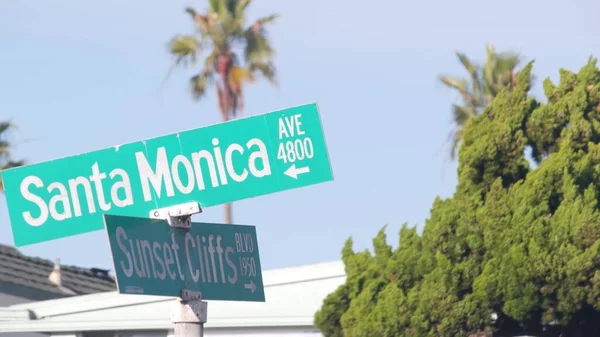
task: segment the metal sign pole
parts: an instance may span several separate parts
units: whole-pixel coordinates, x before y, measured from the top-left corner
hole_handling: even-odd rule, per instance
[[[202,297],[201,292],[181,289],[180,297],[173,303],[171,321],[174,326],[174,337],[203,337],[204,333],[204,325],[207,321],[207,302],[202,301]],[[163,219],[167,220],[170,226],[176,228],[181,228],[187,230],[191,229],[191,215],[203,212],[197,202],[188,203],[151,211],[150,214],[151,218]]]
[[[190,291],[183,289],[181,293],[181,297],[177,299],[173,306],[171,321],[174,325],[174,337],[203,337],[204,328],[204,324],[207,320],[207,302],[201,300],[201,296],[200,292]]]

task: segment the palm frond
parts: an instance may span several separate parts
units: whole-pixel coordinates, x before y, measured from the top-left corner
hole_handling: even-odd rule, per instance
[[[268,22],[277,16],[273,15],[271,16],[257,20],[254,24],[247,29],[244,35],[245,41],[245,47],[244,54],[245,58],[248,63],[269,63],[273,56],[274,52],[270,44],[270,41],[267,39],[265,30],[262,27],[264,26],[259,22]]]
[[[456,54],[458,59],[468,72],[473,94],[476,96],[482,91],[481,83],[479,79],[479,69],[478,65],[474,63],[463,53],[457,52]]]
[[[19,167],[24,165],[26,161],[22,160],[18,160],[20,161],[10,161],[1,167],[0,166],[0,171],[3,170]]]
[[[456,54],[458,59],[468,72],[470,74],[471,78],[477,78],[477,73],[478,69],[476,65],[463,53],[457,52]]]
[[[7,131],[8,129],[16,127],[15,126],[12,122],[8,121],[3,121],[5,122],[0,122],[0,135]]]
[[[486,51],[487,56],[487,60],[500,70],[512,70],[518,66],[521,61],[521,57],[520,53],[509,51],[500,52],[496,52],[493,46],[488,44]]]
[[[455,160],[456,158],[457,152],[461,143],[464,130],[463,128],[460,128],[453,131],[452,134],[451,152],[450,153],[451,160]]]
[[[252,72],[238,66],[233,66],[229,74],[229,80],[228,78],[229,85],[233,91],[233,92],[237,93],[241,93],[244,83],[245,82],[250,82],[254,80]]]
[[[276,77],[276,70],[274,64],[271,62],[264,63],[258,62],[250,62],[248,65],[248,69],[250,73],[254,73],[258,72],[273,85],[277,87],[278,85]]]
[[[239,1],[240,0],[226,0],[226,7],[228,12],[233,16],[235,16],[236,11]]]
[[[219,9],[212,11],[212,12],[218,15],[219,20],[219,24],[222,26],[226,25],[228,21],[232,19],[234,15],[235,8],[234,6],[233,11],[231,7],[233,5],[229,2],[232,0],[218,0],[219,3],[217,7]]]
[[[216,58],[218,53],[217,49],[212,48],[211,53],[205,58],[204,65],[205,69],[215,69],[216,67]]]
[[[195,20],[197,13],[197,11],[191,7],[185,7],[184,10],[186,13],[190,14],[191,18]]]
[[[515,68],[517,67],[521,60],[520,56],[518,54],[509,52],[496,53],[492,46],[488,46],[487,51],[487,56],[483,74],[483,82],[488,102],[506,87],[510,87],[513,83],[513,77]]]
[[[231,89],[234,96],[233,99],[232,113],[235,118],[238,115],[243,113],[244,107],[244,92],[243,87],[246,82],[252,82],[254,79],[253,73],[248,70],[238,66],[233,66],[229,74],[228,83],[229,88]]]
[[[466,80],[462,79],[458,79],[450,76],[444,75],[440,76],[439,75],[439,80],[444,84],[449,87],[453,88],[461,92],[466,92],[467,90],[467,84]]]
[[[190,7],[186,7],[185,11],[190,14],[190,15],[196,24],[200,32],[204,34],[208,34],[211,28],[211,23],[209,15],[204,15],[200,14]]]
[[[245,11],[251,2],[251,0],[239,0],[235,9],[235,16],[237,17],[241,17],[244,15]]]
[[[224,0],[208,0],[209,4],[209,11],[217,13],[220,13],[223,1]]]
[[[213,80],[213,72],[209,69],[205,69],[200,73],[194,76],[190,79],[192,95],[194,99],[199,99],[205,96],[207,88],[212,84]]]
[[[2,176],[1,172],[6,169],[18,167],[22,166],[26,163],[25,162],[21,160],[22,161],[12,161],[1,167],[0,168],[0,192],[4,192],[4,188]]]
[[[521,57],[517,54],[508,54],[506,55],[502,55],[497,58],[496,65],[499,70],[508,70],[512,71],[518,66],[521,61]]]
[[[0,140],[0,153],[6,153],[11,146],[10,142],[6,140]]]
[[[227,7],[223,7],[221,11],[218,13],[218,20],[220,28],[220,32],[228,39],[232,38],[236,35],[240,33],[242,29],[241,26],[241,22],[234,17],[234,13],[230,12]]]
[[[466,107],[453,104],[452,107],[452,111],[453,121],[455,125],[456,126],[461,127],[465,126],[469,119],[476,116],[477,112],[467,109]]]
[[[269,23],[271,23],[275,21],[276,19],[280,17],[280,15],[276,13],[257,19],[255,22],[255,24],[257,24],[261,26],[261,27]]]
[[[4,192],[4,188],[2,176],[1,172],[4,170],[12,168],[19,167],[25,165],[25,161],[24,160],[21,160],[17,161],[10,161],[4,165],[3,164],[0,168],[0,192]]]
[[[191,63],[195,63],[198,52],[200,48],[200,44],[196,38],[192,36],[186,35],[180,35],[175,37],[170,41],[169,45],[169,49],[170,53],[176,57],[176,63],[178,64],[182,63],[186,64]]]

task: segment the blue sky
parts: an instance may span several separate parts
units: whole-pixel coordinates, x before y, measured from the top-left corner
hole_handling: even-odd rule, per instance
[[[333,182],[241,201],[234,204],[234,222],[257,226],[263,269],[267,269],[337,260],[344,241],[352,235],[357,249],[369,248],[375,232],[388,223],[388,241],[396,245],[398,228],[405,222],[422,228],[435,196],[451,197],[456,183],[456,164],[444,164],[444,149],[440,152],[450,128],[450,105],[459,100],[456,94],[438,84],[438,73],[464,74],[453,52],[459,50],[478,60],[483,59],[487,41],[502,49],[520,50],[527,61],[535,58],[534,72],[539,80],[533,92],[539,97],[541,80],[549,76],[557,81],[559,67],[578,70],[591,54],[599,55],[599,3],[591,1],[504,1],[500,4],[474,0],[372,1],[353,4],[340,0],[312,0],[296,1],[254,0],[249,19],[276,11],[282,17],[269,29],[277,54],[280,86],[277,90],[264,83],[253,85],[246,90],[246,115],[262,113],[316,101],[319,105],[335,177]],[[197,103],[190,98],[187,81],[192,70],[176,69],[165,85],[159,88],[171,62],[165,44],[174,34],[193,32],[193,26],[183,9],[187,4],[204,11],[206,1],[68,0],[36,1],[0,0],[0,119],[12,118],[19,126],[11,139],[20,144],[14,154],[34,163],[211,124],[219,122],[214,94]],[[24,247],[22,252],[80,266],[113,269],[105,232],[96,232]],[[0,199],[0,243],[12,244],[12,234],[3,195]],[[197,221],[221,222],[222,207],[216,206],[193,218]]]

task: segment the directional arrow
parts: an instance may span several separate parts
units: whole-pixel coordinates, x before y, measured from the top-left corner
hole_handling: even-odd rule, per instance
[[[250,289],[251,293],[255,293],[254,292],[256,289],[257,288],[254,282],[251,279],[250,283],[248,283],[244,284],[244,288],[246,289]]]
[[[293,165],[288,168],[284,173],[286,175],[292,178],[297,179],[298,175],[310,172],[310,168],[308,166],[304,167],[299,167],[297,168],[294,163]]]

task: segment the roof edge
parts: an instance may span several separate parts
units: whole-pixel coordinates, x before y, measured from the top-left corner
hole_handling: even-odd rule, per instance
[[[91,303],[84,308],[93,308],[93,310],[100,310],[125,305],[137,305],[147,303],[160,302],[170,300],[176,297],[171,297],[148,295],[119,294],[117,290],[65,297],[57,299],[52,299],[30,303],[12,305],[8,307],[14,310],[32,308],[32,303],[34,309],[44,308],[49,306],[53,307],[59,305],[63,302],[70,302],[73,297],[94,299],[101,296],[110,296],[111,300]],[[263,272],[263,285],[265,288],[291,284],[322,280],[346,276],[344,270],[338,271],[330,271],[324,275],[315,273],[308,275],[300,272],[304,270],[320,268],[338,264],[344,264],[339,260],[309,265],[306,265],[267,270]],[[273,280],[265,280],[265,273],[272,274]],[[301,273],[294,276],[282,275],[275,275],[280,274],[292,273],[297,272]],[[119,296],[121,300],[115,301],[111,298],[114,296]]]
[[[154,320],[150,320],[116,321],[112,320],[109,322],[103,320],[97,321],[78,321],[74,322],[35,320],[26,321],[2,322],[0,332],[37,332],[46,333],[70,331],[86,332],[87,331],[115,331],[158,330],[168,330],[174,328],[169,318],[160,321]],[[258,328],[281,327],[314,327],[314,317],[273,317],[266,319],[239,319],[233,322],[223,319],[211,319],[205,324],[205,328],[209,330],[220,328]]]
[[[0,322],[11,321],[26,321],[35,319],[36,317],[32,310],[26,309],[17,310],[5,308],[0,308]]]

